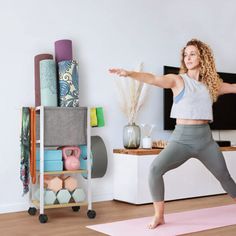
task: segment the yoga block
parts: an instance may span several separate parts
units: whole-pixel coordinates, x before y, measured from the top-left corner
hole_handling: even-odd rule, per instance
[[[73,198],[75,202],[80,202],[85,201],[86,197],[84,190],[82,188],[79,188],[75,189],[75,190],[72,195],[72,199]]]
[[[44,150],[44,161],[62,161],[62,150]],[[40,160],[40,150],[38,147],[36,150],[36,157],[37,161]]]
[[[46,205],[50,205],[55,203],[56,199],[56,194],[51,190],[45,189],[44,192],[44,204]],[[40,189],[38,188],[35,193],[34,195],[35,199],[39,201],[40,199]]]
[[[61,189],[57,194],[57,199],[60,204],[64,204],[69,203],[70,199],[71,199],[71,195],[69,191],[66,189]]]
[[[44,118],[45,116],[44,123],[44,145],[49,147],[52,146],[75,146],[85,144],[87,143],[87,107],[44,107]],[[37,140],[41,138],[39,135],[40,131],[39,114],[36,114],[36,136]]]
[[[69,176],[64,180],[64,188],[65,188],[70,191],[72,192],[73,191],[78,187],[78,182],[76,178]]]
[[[57,177],[49,176],[45,176],[44,178],[44,182],[46,186],[46,188],[55,192],[55,193],[62,189],[63,185],[63,180],[60,178],[56,176]]]
[[[44,161],[44,170],[45,172],[54,171],[62,171],[63,169],[63,161]],[[38,170],[39,172],[40,168],[40,161],[36,161],[36,170]]]

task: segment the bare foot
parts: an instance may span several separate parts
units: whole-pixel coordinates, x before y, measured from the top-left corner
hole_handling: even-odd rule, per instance
[[[149,230],[150,229],[153,229],[157,227],[159,225],[165,224],[164,218],[160,218],[159,216],[155,216],[155,214],[152,220],[148,225]]]

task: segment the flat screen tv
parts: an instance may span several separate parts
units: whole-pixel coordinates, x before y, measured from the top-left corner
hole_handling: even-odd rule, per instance
[[[213,119],[214,119],[212,123],[210,123],[210,126],[212,130],[236,130],[236,94],[227,94],[220,96],[217,101],[213,105]],[[175,119],[171,118],[170,117],[170,113],[172,105],[173,99],[173,95],[171,89],[164,89],[164,130],[173,130],[175,126]],[[236,83],[236,73],[230,73],[218,72],[218,73],[223,81],[229,83]],[[164,74],[178,74],[179,72],[179,68],[177,67],[168,66],[164,66]]]

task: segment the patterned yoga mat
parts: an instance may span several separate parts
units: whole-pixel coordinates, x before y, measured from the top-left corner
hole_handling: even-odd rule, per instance
[[[58,63],[59,81],[59,106],[62,107],[78,107],[79,105],[79,84],[78,67],[78,63],[74,60],[70,60],[66,61],[62,61]]]

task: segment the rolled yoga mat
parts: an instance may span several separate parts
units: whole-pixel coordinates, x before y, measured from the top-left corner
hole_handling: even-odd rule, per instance
[[[67,39],[63,39],[65,40],[59,40],[55,42],[55,59],[57,63],[63,61],[67,60],[71,60],[73,59],[72,52],[72,41]]]
[[[94,178],[100,178],[104,176],[106,172],[107,168],[107,162],[108,164],[107,156],[107,152],[105,144],[103,140],[100,136],[91,136],[91,177]],[[83,147],[81,144],[80,149],[81,149],[80,162],[80,168],[83,169],[87,169],[87,148],[84,144]],[[85,173],[83,173],[83,177],[86,178],[87,178],[87,174]]]
[[[100,136],[92,136],[91,139],[91,148],[93,155],[93,159],[92,174],[92,178],[100,178],[104,176],[106,172],[107,168],[107,152],[105,144],[103,140]]]
[[[47,59],[49,60],[44,60],[40,61],[40,85],[41,101],[41,105],[46,106],[52,106],[56,107],[57,105],[57,86],[56,81],[57,83],[56,76],[56,64],[54,60]]]
[[[59,81],[59,106],[62,107],[78,107],[79,105],[79,88],[78,67],[78,63],[74,60],[70,60],[66,61],[62,61],[58,63]]]
[[[34,57],[34,66],[35,82],[35,106],[40,106],[41,104],[40,87],[40,73],[39,64],[41,60],[49,59],[53,59],[53,55],[49,54],[39,54]]]

